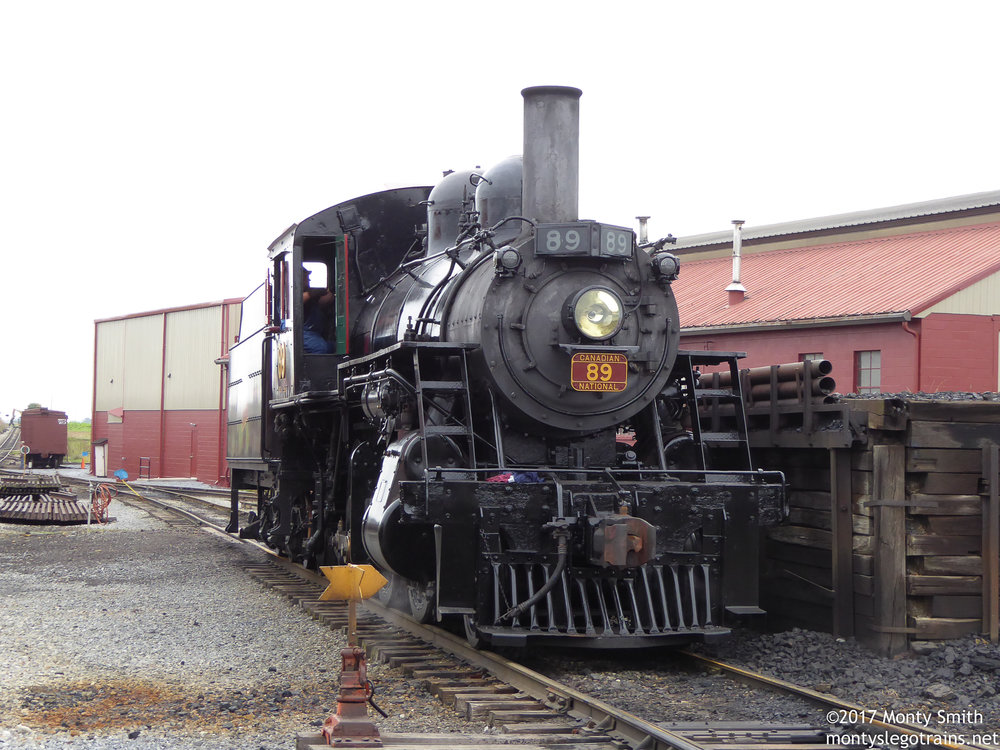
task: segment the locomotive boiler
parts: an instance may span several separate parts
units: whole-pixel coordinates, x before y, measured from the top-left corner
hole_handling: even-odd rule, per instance
[[[539,641],[608,647],[680,642],[725,634],[728,618],[758,613],[757,562],[760,528],[781,518],[783,478],[751,467],[735,353],[679,351],[680,322],[672,287],[680,266],[663,241],[639,245],[631,228],[578,218],[579,89],[535,86],[524,91],[524,153],[487,170],[449,173],[437,186],[388,190],[339,203],[291,227],[270,246],[268,281],[244,301],[240,340],[230,353],[228,452],[233,491],[232,532],[237,530],[236,500],[239,489],[256,488],[259,512],[242,531],[307,564],[374,563],[391,582],[380,596],[419,619],[453,620],[473,643],[518,644]],[[733,375],[730,387],[710,386],[699,370],[723,367]]]

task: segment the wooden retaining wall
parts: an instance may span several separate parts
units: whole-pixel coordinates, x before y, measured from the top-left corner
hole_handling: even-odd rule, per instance
[[[779,441],[772,427],[751,434],[758,466],[785,471],[789,483],[789,523],[769,530],[765,544],[764,601],[773,625],[807,627],[855,637],[889,655],[904,650],[912,640],[956,638],[969,633],[984,633],[996,642],[998,635],[998,570],[1000,566],[1000,464],[997,447],[1000,442],[1000,402],[955,402],[888,399],[843,401],[840,420],[832,419],[840,433],[785,434]]]

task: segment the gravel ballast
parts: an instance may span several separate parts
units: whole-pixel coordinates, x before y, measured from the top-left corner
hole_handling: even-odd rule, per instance
[[[186,528],[169,528],[141,511],[115,502],[110,509],[115,522],[106,526],[29,526],[0,524],[0,748],[227,748],[246,750],[292,748],[296,734],[318,732],[319,724],[335,709],[344,637],[254,581],[241,567],[264,558],[261,551]],[[482,727],[468,724],[396,670],[370,662],[369,677],[376,686],[376,701],[390,716],[377,722],[381,730],[417,732],[481,731]]]
[[[46,527],[0,524],[0,748],[214,749],[269,750],[294,747],[295,734],[314,733],[335,707],[344,638],[252,579],[242,568],[265,557],[259,550],[189,528],[171,528],[116,500],[110,512],[118,520],[105,527]],[[854,642],[807,630],[772,634],[742,633],[702,653],[821,691],[878,711],[931,713],[930,727],[968,734],[1000,732],[1000,648],[977,638],[923,646],[899,659],[883,659]],[[825,724],[826,711],[692,668],[664,651],[604,654],[549,651],[542,655],[512,654],[554,677],[654,722],[733,720]],[[382,732],[483,732],[483,725],[466,723],[399,670],[369,662],[376,700],[390,718],[375,717]],[[936,711],[965,716],[956,722],[940,722]]]
[[[950,642],[916,644],[916,649],[894,659],[880,657],[852,639],[840,639],[828,634],[795,629],[779,633],[736,632],[731,638],[713,645],[692,647],[704,656],[806,687],[869,710],[868,718],[919,725],[969,739],[981,734],[990,738],[984,744],[998,745],[1000,731],[1000,647],[976,637]],[[830,710],[794,697],[768,692],[695,665],[681,656],[662,651],[606,655],[554,654],[536,655],[529,663],[539,671],[655,723],[727,721],[756,722],[785,722],[837,729],[855,723],[849,714],[846,722],[829,720]]]

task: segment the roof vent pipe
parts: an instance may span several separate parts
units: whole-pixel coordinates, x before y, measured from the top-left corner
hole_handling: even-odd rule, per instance
[[[742,243],[741,228],[745,220],[732,220],[733,228],[733,279],[730,285],[726,287],[729,304],[732,305],[742,301],[746,295],[746,290],[740,280],[741,268],[741,251]]]
[[[647,223],[650,217],[648,216],[637,216],[636,218],[639,223],[639,232],[638,245],[644,245],[648,243],[648,227]]]
[[[579,177],[579,102],[582,92],[578,88],[553,86],[523,88],[524,105],[522,210],[525,216],[539,223],[553,223],[574,222],[578,220]]]

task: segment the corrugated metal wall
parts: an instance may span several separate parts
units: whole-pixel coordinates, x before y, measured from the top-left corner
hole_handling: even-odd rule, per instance
[[[981,280],[962,290],[920,313],[920,317],[924,317],[934,313],[945,313],[983,315],[995,315],[1000,314],[1000,273],[995,273]]]
[[[122,406],[127,410],[156,410],[160,408],[161,394],[160,384],[162,369],[163,338],[162,334],[164,321],[162,314],[126,319],[124,335],[124,402],[115,406]]]
[[[166,365],[164,375],[164,408],[168,410],[191,409],[218,409],[220,396],[220,367],[214,362],[222,353],[222,306],[168,312],[166,326]]]
[[[125,341],[125,320],[114,320],[97,324],[96,346],[95,399],[94,411],[107,411],[123,406],[123,400]]]
[[[227,350],[237,342],[239,336],[241,325],[241,315],[242,307],[240,303],[235,303],[227,306],[228,325],[227,336]]]

